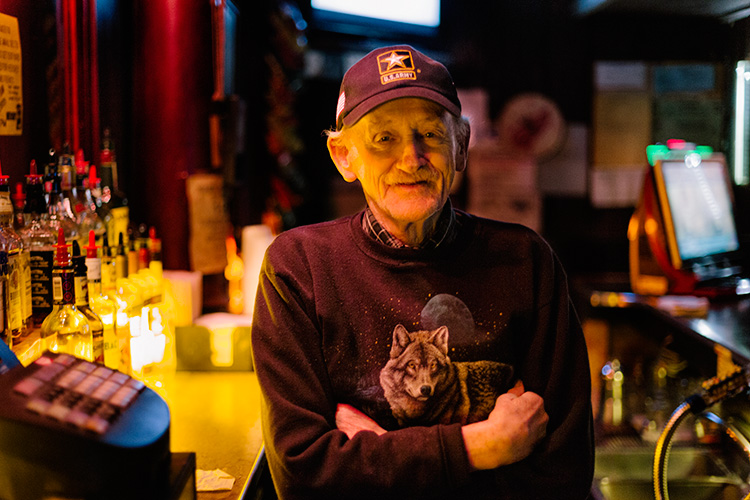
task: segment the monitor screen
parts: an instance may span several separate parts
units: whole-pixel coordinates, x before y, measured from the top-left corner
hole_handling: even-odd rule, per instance
[[[703,159],[698,153],[689,153],[683,158],[657,160],[655,167],[655,175],[672,258],[676,268],[685,267],[687,261],[694,261],[737,251],[740,247],[734,219],[732,191],[724,156],[720,154],[713,154]]]
[[[390,33],[394,35],[407,34],[422,36],[434,36],[439,28],[441,19],[440,15],[441,7],[440,0],[410,0],[406,2],[402,0],[381,0],[374,2],[370,0],[311,0],[310,4],[313,24],[317,27],[326,30],[369,35]]]

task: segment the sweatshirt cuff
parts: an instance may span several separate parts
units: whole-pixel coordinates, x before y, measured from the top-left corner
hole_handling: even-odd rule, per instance
[[[438,426],[440,442],[442,447],[442,454],[444,463],[444,467],[450,488],[455,488],[461,486],[469,481],[472,470],[465,447],[460,423]]]

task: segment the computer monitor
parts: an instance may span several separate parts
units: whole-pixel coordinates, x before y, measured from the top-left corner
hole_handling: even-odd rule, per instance
[[[694,273],[698,280],[722,276],[735,272],[740,246],[735,223],[732,187],[724,155],[719,153],[703,154],[689,152],[683,156],[658,159],[654,165],[654,179],[670,258],[674,268]]]
[[[351,34],[382,37],[397,37],[412,36],[429,38],[437,36],[441,22],[441,0],[382,0],[374,2],[369,0],[310,0],[311,25],[322,30]]]

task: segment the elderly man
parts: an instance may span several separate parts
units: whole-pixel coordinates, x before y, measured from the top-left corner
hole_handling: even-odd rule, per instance
[[[466,166],[469,132],[451,76],[444,66],[407,45],[376,49],[354,65],[343,78],[336,114],[336,130],[329,133],[328,148],[333,161],[346,182],[360,181],[368,206],[363,212],[334,221],[293,229],[279,235],[269,248],[262,269],[252,331],[253,358],[262,392],[262,419],[267,458],[277,492],[282,499],[343,498],[582,499],[588,496],[594,468],[588,360],[582,332],[568,293],[565,275],[553,251],[536,233],[522,226],[479,218],[453,208],[448,198],[454,176]]]

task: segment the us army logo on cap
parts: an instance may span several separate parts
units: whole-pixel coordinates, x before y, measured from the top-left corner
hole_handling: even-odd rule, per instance
[[[403,80],[416,80],[416,73],[411,52],[408,50],[394,50],[378,55],[377,59],[379,67],[380,78],[383,85],[396,81]]]

